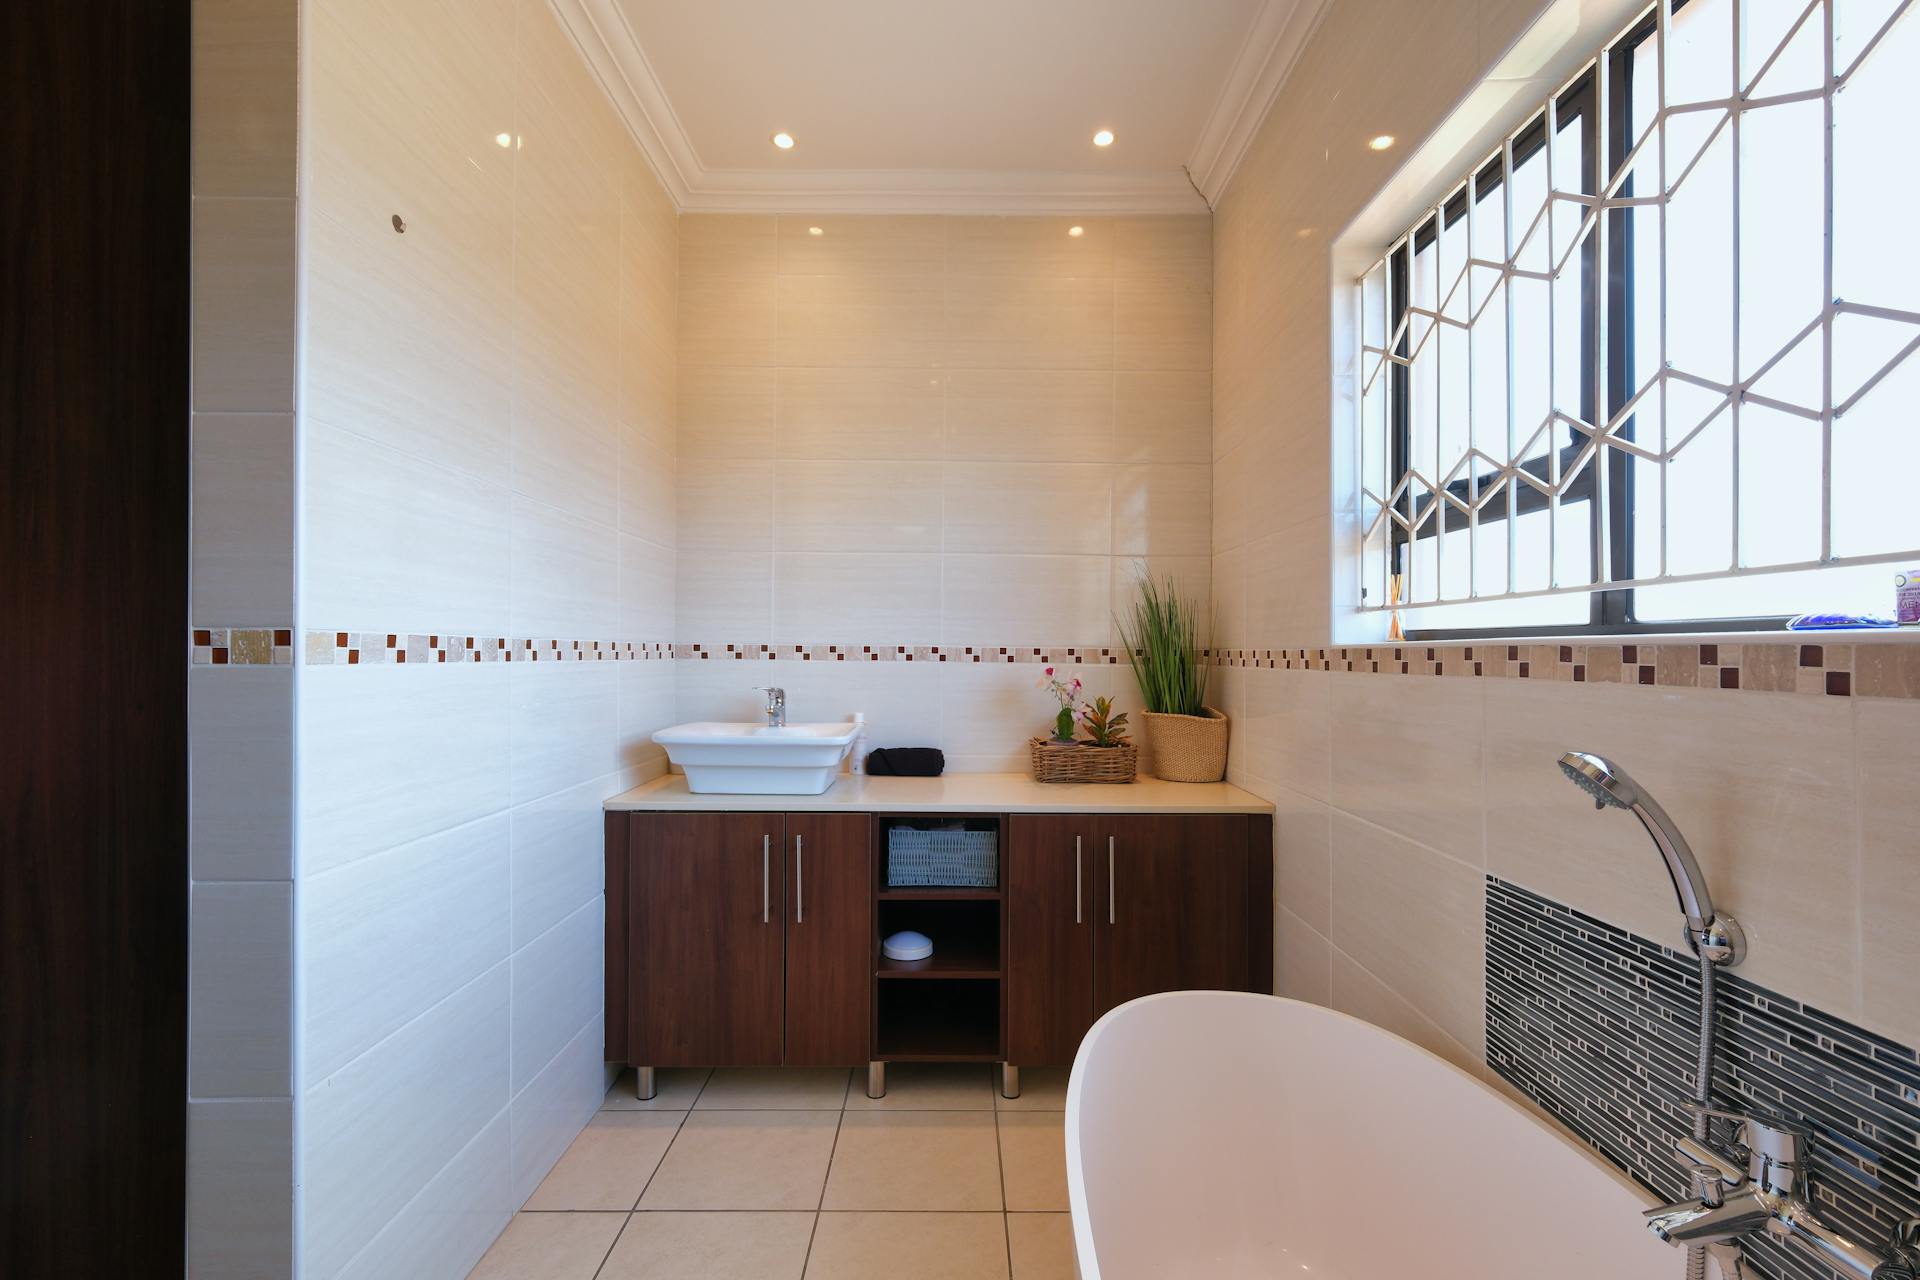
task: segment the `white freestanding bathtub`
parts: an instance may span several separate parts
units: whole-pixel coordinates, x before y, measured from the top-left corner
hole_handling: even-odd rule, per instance
[[[1076,1250],[1082,1280],[1272,1280],[1635,1280],[1681,1276],[1684,1255],[1653,1238],[1640,1218],[1649,1201],[1630,1182],[1480,1081],[1426,1051],[1370,1024],[1312,1004],[1245,993],[1194,991],[1146,997],[1110,1011],[1085,1037],[1072,1068],[1066,1115],[1068,1181]]]

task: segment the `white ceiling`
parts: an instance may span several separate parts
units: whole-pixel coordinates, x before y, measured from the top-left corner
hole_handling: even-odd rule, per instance
[[[1210,197],[1221,187],[1327,0],[790,0],[553,0],[681,207],[861,209],[1204,209],[1182,169],[1188,166]],[[1089,141],[1096,128],[1112,128],[1119,140],[1103,151]],[[799,145],[783,153],[769,142],[776,129],[791,132]]]

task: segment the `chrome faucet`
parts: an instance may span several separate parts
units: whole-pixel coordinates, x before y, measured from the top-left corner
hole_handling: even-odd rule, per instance
[[[766,726],[770,728],[784,727],[786,723],[786,691],[780,687],[755,687],[767,694],[767,702],[765,710]]]
[[[1649,1227],[1659,1238],[1677,1246],[1727,1246],[1756,1231],[1798,1244],[1841,1273],[1865,1280],[1920,1280],[1920,1218],[1905,1220],[1896,1227],[1883,1255],[1823,1225],[1806,1198],[1804,1166],[1813,1141],[1809,1130],[1787,1123],[1696,1107],[1697,1113],[1734,1122],[1736,1126],[1732,1149],[1725,1150],[1706,1140],[1686,1136],[1675,1141],[1675,1159],[1693,1174],[1699,1197],[1646,1211]]]

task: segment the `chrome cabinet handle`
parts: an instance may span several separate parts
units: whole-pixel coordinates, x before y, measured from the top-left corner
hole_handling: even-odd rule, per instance
[[[1109,835],[1109,925],[1116,923],[1115,910],[1115,901],[1117,886],[1115,870],[1115,836]]]
[[[763,923],[770,923],[770,834],[763,835]]]
[[[1082,836],[1075,835],[1075,874],[1076,878],[1075,897],[1075,919],[1076,925],[1083,923],[1082,906]]]
[[[796,902],[796,923],[804,923],[803,840],[803,836],[795,834]]]

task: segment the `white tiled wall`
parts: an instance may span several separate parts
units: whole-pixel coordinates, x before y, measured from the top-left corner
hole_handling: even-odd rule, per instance
[[[1679,921],[1665,871],[1637,823],[1618,813],[1601,814],[1557,773],[1557,754],[1573,747],[1612,755],[1655,792],[1688,836],[1723,907],[1746,923],[1752,948],[1742,975],[1909,1043],[1920,1040],[1920,989],[1910,979],[1920,953],[1902,922],[1916,909],[1915,813],[1909,765],[1920,751],[1920,701],[1505,679],[1476,680],[1263,669],[1227,670],[1221,704],[1236,718],[1230,777],[1277,803],[1277,960],[1280,991],[1365,1016],[1471,1067],[1482,1059],[1482,877],[1491,872],[1655,939],[1675,940]],[[1327,645],[1330,638],[1331,241],[1386,184],[1407,147],[1418,144],[1538,13],[1529,0],[1480,0],[1472,21],[1436,23],[1420,0],[1389,0],[1366,6],[1331,5],[1215,214],[1213,585],[1226,645],[1259,649]],[[1364,144],[1375,134],[1395,134],[1404,146],[1378,154]]]
[[[670,641],[674,627],[676,215],[544,0],[485,0],[469,5],[334,0],[305,9],[306,299],[301,624],[303,628]],[[664,767],[648,736],[673,717],[672,663],[302,666],[299,699],[300,1260],[303,1276],[464,1274],[595,1108],[606,1084],[601,1059],[602,800]]]
[[[700,215],[681,219],[677,640],[705,644],[1109,646],[1140,572],[1174,576],[1204,603],[1210,568],[1210,218],[1134,218]],[[825,670],[722,662],[689,664],[678,676],[678,718],[753,716],[756,684],[782,683],[798,719],[867,713],[874,745],[940,745],[956,770],[1020,768],[1025,739],[1048,720],[1034,667],[879,670],[883,664],[834,664]],[[1091,688],[1134,696],[1125,670],[1078,669]]]

